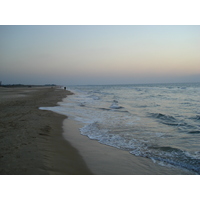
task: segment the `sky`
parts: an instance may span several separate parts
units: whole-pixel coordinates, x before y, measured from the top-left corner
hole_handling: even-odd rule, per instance
[[[182,82],[193,82],[200,81],[200,26],[190,26],[144,25],[120,25],[113,26],[107,25],[103,26],[97,25],[84,25],[42,26],[6,26],[0,25],[0,80],[4,84],[55,84],[59,85],[104,84],[124,84]]]

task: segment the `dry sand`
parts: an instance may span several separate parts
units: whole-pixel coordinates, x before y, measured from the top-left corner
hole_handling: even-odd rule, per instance
[[[72,94],[68,91],[56,88],[46,87],[32,87],[8,88],[0,87],[0,174],[11,175],[25,175],[60,174],[91,174],[91,172],[88,168],[76,149],[69,144],[62,136],[62,124],[66,116],[61,115],[48,111],[39,110],[38,108],[42,106],[55,106],[57,102],[62,100],[66,96]]]

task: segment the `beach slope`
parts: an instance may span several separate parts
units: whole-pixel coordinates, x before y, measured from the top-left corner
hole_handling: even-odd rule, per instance
[[[67,117],[50,111],[39,110],[38,108],[44,106],[56,106],[57,103],[71,93],[68,91],[54,87],[28,87],[10,88],[0,87],[0,167],[0,175],[31,175],[60,174],[91,174],[90,171],[76,149],[70,145],[70,143],[65,140],[62,135],[63,130],[62,128],[63,120]]]

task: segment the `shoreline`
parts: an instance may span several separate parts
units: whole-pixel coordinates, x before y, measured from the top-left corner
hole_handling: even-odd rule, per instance
[[[50,174],[61,175],[69,175],[74,174],[78,175],[87,174],[92,174],[81,157],[78,152],[68,141],[64,140],[62,133],[63,131],[62,126],[63,120],[68,117],[49,111],[40,110],[39,107],[56,106],[59,101],[71,94],[71,92],[53,87],[34,87],[6,88],[0,87],[0,107],[1,111],[0,116],[0,164],[0,175],[46,175]]]
[[[13,88],[0,88],[0,107],[1,111],[0,116],[0,164],[0,174],[3,175],[93,175],[91,174],[100,175],[178,175],[195,174],[179,168],[170,168],[153,163],[149,158],[137,157],[125,151],[109,146],[100,143],[96,140],[92,140],[85,136],[81,135],[79,129],[85,125],[78,122],[71,117],[58,113],[52,111],[39,109],[39,107],[53,107],[72,93],[66,90],[51,87]]]
[[[195,173],[182,168],[174,167],[170,167],[159,165],[158,163],[154,163],[151,159],[142,157],[138,157],[126,151],[113,147],[99,143],[97,140],[93,140],[84,135],[81,135],[80,130],[85,124],[82,123],[75,120],[73,116],[68,116],[68,118],[63,121],[63,136],[79,153],[83,159],[87,166],[94,175],[194,175]],[[63,114],[63,112],[56,109],[52,109],[52,111],[59,114]],[[63,101],[67,101],[67,98],[64,98]],[[51,107],[48,107],[47,110],[51,110]]]
[[[174,167],[170,167],[162,166],[158,164],[153,162],[150,158],[138,157],[126,151],[100,143],[96,140],[93,140],[84,135],[81,135],[79,129],[85,125],[81,123],[69,118],[64,120],[63,127],[64,131],[63,135],[66,140],[70,142],[79,152],[81,156],[84,160],[91,172],[96,175],[194,175],[194,173],[185,169]]]

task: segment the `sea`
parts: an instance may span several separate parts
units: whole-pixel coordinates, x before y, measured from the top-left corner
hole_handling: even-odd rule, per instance
[[[147,158],[160,165],[172,168],[174,167],[188,170],[196,174],[200,174],[200,83],[173,83],[169,84],[143,84],[121,85],[95,85],[67,86],[67,90],[71,91],[75,94],[69,96],[61,102],[57,107],[51,108],[52,111],[58,112],[66,115],[71,118],[84,124],[80,130],[80,134],[84,135],[103,144],[111,146],[129,152],[133,155]]]

